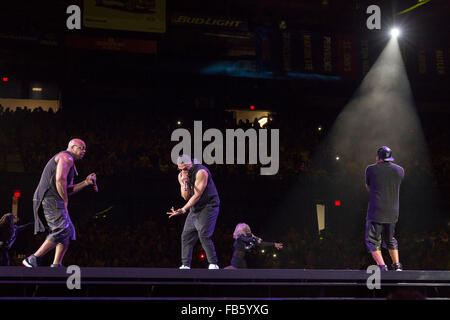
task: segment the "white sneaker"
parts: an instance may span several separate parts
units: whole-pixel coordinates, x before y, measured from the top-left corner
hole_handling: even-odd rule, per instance
[[[216,264],[209,264],[208,270],[209,269],[220,269],[218,265]]]
[[[190,269],[190,266],[183,265],[178,268],[180,269]]]

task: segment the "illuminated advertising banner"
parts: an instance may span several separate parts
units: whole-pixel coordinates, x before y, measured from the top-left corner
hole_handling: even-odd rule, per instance
[[[144,32],[161,33],[166,33],[166,0],[84,0],[84,5],[83,24],[85,27],[118,30]]]
[[[194,15],[190,14],[179,13],[175,13],[171,15],[170,21],[171,25],[176,26],[180,26],[192,28],[198,28],[212,30],[244,31],[248,31],[248,23],[245,21],[230,17],[222,17]]]
[[[449,51],[442,48],[439,48],[434,51],[435,66],[436,74],[439,76],[444,76],[448,74],[448,69],[449,65],[448,65],[450,54],[449,56]]]
[[[360,76],[358,50],[359,44],[356,38],[352,36],[342,35],[337,35],[337,44],[338,52],[337,50],[338,64],[338,71],[339,75],[346,79],[355,79]]]
[[[450,63],[450,50],[438,45],[431,46],[423,44],[419,44],[415,52],[408,56],[407,67],[411,66],[414,73],[419,76],[424,77],[428,77],[432,76],[438,78],[448,77],[450,70],[449,71]]]
[[[95,50],[120,51],[138,53],[155,54],[157,51],[157,42],[154,40],[146,40],[130,39],[110,37],[100,37],[77,35],[68,35],[66,38],[66,45],[72,48]]]
[[[255,41],[253,33],[249,32],[247,21],[241,20],[231,17],[221,17],[205,15],[185,13],[173,13],[170,17],[170,31],[167,37],[171,43],[166,42],[168,51],[178,53],[183,55],[187,54],[198,57],[204,57],[220,59],[229,57],[234,58],[248,58],[253,59],[256,54]]]
[[[338,73],[337,60],[337,49],[336,36],[329,34],[324,34],[308,32],[284,31],[281,36],[282,42],[282,70],[286,72],[295,71],[309,73],[326,74],[330,75]]]

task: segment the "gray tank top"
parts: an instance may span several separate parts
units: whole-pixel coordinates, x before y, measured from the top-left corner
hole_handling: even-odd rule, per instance
[[[55,158],[59,153],[64,152],[70,155],[69,151],[61,151],[50,159],[46,165],[41,176],[41,178],[33,197],[33,207],[35,222],[35,227],[34,234],[45,231],[45,227],[39,217],[39,209],[44,198],[45,197],[52,197],[60,200],[64,200],[60,196],[57,190],[55,177],[56,175],[56,165]],[[68,185],[74,181],[75,170],[73,165],[68,174],[67,181]]]
[[[56,185],[56,178],[55,180],[56,172],[56,167],[57,163],[55,161],[55,157],[60,153],[58,153],[49,160],[44,169],[38,186],[35,193],[34,200],[38,199],[41,200],[45,197],[51,197],[56,198],[62,200],[57,190]],[[74,167],[73,165],[69,172],[67,177],[67,181],[68,185],[73,181],[74,175]],[[65,153],[70,155],[69,151],[61,151]]]

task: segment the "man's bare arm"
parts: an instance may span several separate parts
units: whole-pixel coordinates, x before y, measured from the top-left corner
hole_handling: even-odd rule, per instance
[[[96,180],[96,174],[94,173],[92,173],[88,175],[85,180],[75,185],[73,185],[73,181],[71,181],[67,189],[69,194],[70,195],[74,194],[78,192],[88,186],[93,184],[93,180]]]
[[[208,173],[204,170],[202,169],[198,171],[196,175],[196,179],[194,187],[194,195],[192,195],[188,201],[183,207],[184,210],[189,210],[192,206],[196,204],[202,195],[207,185],[208,177]]]
[[[58,193],[63,200],[67,208],[68,201],[68,197],[67,186],[68,186],[67,177],[70,170],[73,165],[73,158],[65,153],[61,153],[57,161],[55,180]]]
[[[82,189],[89,185],[86,180],[83,181],[75,185],[72,185],[68,190],[70,195],[74,194],[78,192]]]

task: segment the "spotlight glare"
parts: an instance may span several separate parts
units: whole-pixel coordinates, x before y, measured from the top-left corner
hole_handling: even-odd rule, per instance
[[[260,119],[258,121],[261,128],[268,123],[268,119],[266,115],[265,117],[263,117]]]
[[[395,38],[397,38],[400,34],[400,30],[397,28],[392,28],[390,32],[391,36]]]

